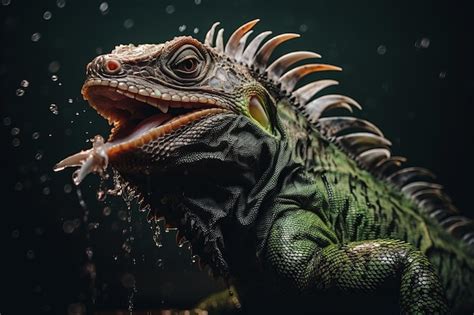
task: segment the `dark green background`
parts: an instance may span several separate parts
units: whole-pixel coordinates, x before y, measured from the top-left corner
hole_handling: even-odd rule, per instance
[[[91,297],[96,289],[96,308],[128,307],[130,279],[136,278],[135,307],[187,307],[211,291],[224,287],[221,283],[215,283],[191,263],[188,250],[175,246],[172,233],[166,234],[163,248],[154,247],[144,216],[134,214],[133,221],[135,239],[131,257],[127,257],[121,247],[128,234],[121,231],[129,226],[118,217],[127,207],[119,200],[109,197],[105,204],[95,201],[97,178],[88,177],[81,188],[90,213],[88,222],[97,222],[100,226],[86,234],[87,224],[82,223],[71,235],[63,231],[64,221],[82,218],[84,211],[79,204],[75,189],[65,194],[64,185],[71,183],[70,172],[52,173],[54,163],[69,154],[90,146],[85,140],[96,134],[108,135],[106,123],[87,107],[80,95],[85,66],[99,51],[108,52],[117,44],[162,42],[181,34],[190,34],[198,27],[197,38],[202,39],[212,22],[219,20],[226,29],[226,35],[248,20],[259,17],[258,31],[301,32],[303,37],[278,49],[279,53],[293,49],[313,50],[322,54],[324,62],[343,66],[344,72],[336,75],[341,84],[333,91],[352,96],[364,106],[364,111],[356,114],[375,122],[394,143],[394,152],[409,157],[410,164],[423,166],[434,170],[458,207],[468,216],[473,217],[472,194],[474,171],[470,150],[473,143],[472,118],[474,94],[474,42],[471,9],[467,2],[427,1],[218,1],[204,0],[198,5],[193,1],[109,1],[107,15],[99,10],[100,1],[66,0],[65,8],[58,8],[55,0],[30,1],[12,0],[8,6],[0,5],[1,39],[0,148],[2,162],[1,183],[1,238],[2,246],[0,276],[3,291],[0,301],[0,314],[66,314],[73,303],[82,303],[92,311]],[[95,254],[90,261],[97,269],[96,283],[92,286],[85,268],[88,260],[84,250],[90,246]],[[58,81],[52,81],[48,65],[53,61],[59,62]],[[31,83],[22,97],[14,95],[22,79]],[[59,115],[53,115],[49,109],[51,102],[59,106]],[[110,217],[101,213],[106,204],[113,208]],[[429,47],[421,48],[417,43],[424,38],[429,39]],[[126,19],[132,19],[135,25],[128,29],[123,26]],[[32,43],[31,35],[40,32],[41,40]],[[52,11],[52,19],[45,21],[42,13]],[[175,6],[172,15],[165,12],[168,5]],[[33,132],[39,132],[40,138],[32,139]],[[184,33],[179,31],[180,25],[187,25]]]

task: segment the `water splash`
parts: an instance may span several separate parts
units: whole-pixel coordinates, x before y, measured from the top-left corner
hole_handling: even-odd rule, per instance
[[[103,136],[97,135],[90,141],[93,143],[93,147],[89,150],[83,151],[66,158],[54,166],[54,171],[60,171],[68,167],[79,167],[73,174],[73,182],[78,186],[89,173],[98,173],[101,177],[105,176],[105,171],[108,166],[108,156],[106,152],[107,146],[104,142]]]

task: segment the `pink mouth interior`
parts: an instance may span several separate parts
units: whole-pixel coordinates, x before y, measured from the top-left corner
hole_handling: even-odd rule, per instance
[[[142,121],[137,125],[124,137],[117,138],[110,142],[111,144],[115,144],[128,141],[132,139],[137,138],[148,132],[150,130],[154,128],[158,127],[162,125],[173,118],[173,116],[169,114],[160,113],[147,118]]]

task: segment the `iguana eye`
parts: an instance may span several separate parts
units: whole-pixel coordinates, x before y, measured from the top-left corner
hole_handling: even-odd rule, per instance
[[[177,71],[186,74],[190,74],[194,72],[197,69],[198,63],[197,59],[191,57],[181,61],[177,64],[176,63],[175,71]]]
[[[120,62],[114,59],[107,59],[104,65],[105,67],[105,71],[110,74],[114,74],[118,73],[121,69],[121,65]]]
[[[190,45],[186,45],[177,51],[170,65],[173,72],[179,77],[186,79],[190,79],[198,77],[201,71],[202,66],[203,62],[203,58],[199,52],[195,47]]]

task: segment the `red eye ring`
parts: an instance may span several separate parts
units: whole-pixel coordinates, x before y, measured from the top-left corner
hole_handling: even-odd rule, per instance
[[[105,70],[110,74],[114,74],[120,71],[121,67],[121,66],[120,62],[114,59],[107,59],[105,63]]]

